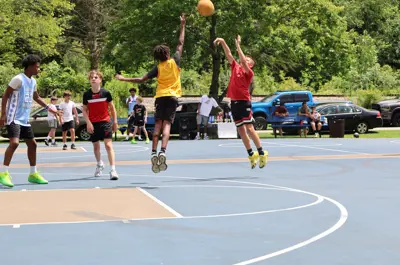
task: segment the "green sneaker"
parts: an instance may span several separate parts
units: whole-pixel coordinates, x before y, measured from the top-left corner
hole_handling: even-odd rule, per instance
[[[148,144],[149,142],[149,138],[146,138],[146,139],[145,143]]]
[[[1,184],[8,187],[13,187],[14,185],[11,181],[12,177],[10,176],[9,172],[1,172],[0,175],[0,184]]]
[[[131,140],[131,144],[137,144],[136,140],[132,139],[134,140]]]
[[[39,172],[37,172],[33,174],[30,174],[28,180],[30,183],[41,184],[48,184],[48,181],[41,176]]]

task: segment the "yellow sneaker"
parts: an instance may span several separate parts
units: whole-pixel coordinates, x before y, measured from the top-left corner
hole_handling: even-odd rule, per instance
[[[256,167],[259,156],[258,152],[254,152],[253,155],[248,157],[250,161],[251,167],[253,170]]]
[[[268,151],[264,151],[264,155],[260,156],[259,157],[259,168],[262,168],[266,166],[268,161]]]

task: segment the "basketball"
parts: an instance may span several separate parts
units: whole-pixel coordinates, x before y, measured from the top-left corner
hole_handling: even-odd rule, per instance
[[[210,16],[214,14],[214,7],[213,3],[209,0],[200,0],[198,3],[197,8],[201,16]]]

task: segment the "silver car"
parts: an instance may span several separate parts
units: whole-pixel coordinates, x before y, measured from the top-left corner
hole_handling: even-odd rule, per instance
[[[31,113],[30,121],[35,137],[46,137],[48,134],[50,129],[48,125],[48,112],[45,108],[41,107]],[[76,136],[81,140],[86,141],[90,139],[90,135],[87,131],[86,122],[83,116],[82,110],[82,106],[77,105],[76,108],[78,113],[79,121],[79,125],[77,125],[75,129],[76,131]],[[1,130],[1,137],[8,138],[6,127],[4,126]],[[56,136],[62,136],[62,131],[60,123],[56,131]],[[55,106],[59,109],[58,105]]]

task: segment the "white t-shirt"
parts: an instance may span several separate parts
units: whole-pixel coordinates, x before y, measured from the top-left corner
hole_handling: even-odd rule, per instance
[[[67,102],[69,103],[63,102],[59,105],[60,110],[64,111],[63,112],[63,120],[64,122],[68,122],[74,120],[73,116],[72,109],[76,107],[74,102],[72,101]]]
[[[201,104],[200,109],[200,115],[208,117],[211,111],[213,106],[216,107],[218,107],[218,105],[215,99],[211,97],[210,99],[207,95],[203,95],[200,101]]]
[[[56,119],[56,116],[52,113],[49,111],[48,112],[48,120],[52,120]],[[57,111],[57,109],[55,105],[54,104],[50,104],[48,105],[49,109],[51,109],[55,111]]]

